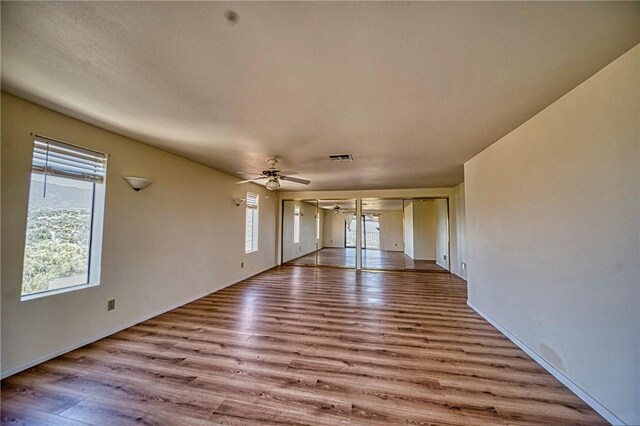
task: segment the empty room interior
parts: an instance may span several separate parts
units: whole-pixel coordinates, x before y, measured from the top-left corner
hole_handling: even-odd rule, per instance
[[[602,425],[640,425],[640,1],[567,2],[38,2],[2,1],[1,13],[1,259],[1,424],[44,425]]]

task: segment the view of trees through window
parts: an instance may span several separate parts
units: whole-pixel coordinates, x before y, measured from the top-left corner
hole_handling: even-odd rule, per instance
[[[47,175],[45,186],[45,175],[32,172],[28,214],[23,273],[23,295],[88,283],[90,246],[91,242],[91,223],[95,183]]]

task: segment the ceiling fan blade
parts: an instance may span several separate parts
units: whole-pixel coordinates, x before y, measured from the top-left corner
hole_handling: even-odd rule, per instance
[[[308,185],[311,181],[303,179],[290,177],[288,176],[280,176],[280,179],[285,181],[289,181],[305,185]]]
[[[263,179],[266,179],[267,177],[262,176],[260,177],[259,177],[243,181],[237,182],[235,183],[238,184],[242,184],[251,182]]]
[[[254,175],[259,176],[263,174],[259,172],[249,172],[237,171],[236,173],[238,174],[250,176],[248,175]]]
[[[286,170],[288,171],[280,171],[279,174],[285,176],[294,175],[299,173],[295,171]]]

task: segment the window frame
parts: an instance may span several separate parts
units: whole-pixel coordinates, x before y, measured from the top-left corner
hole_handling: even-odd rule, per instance
[[[300,242],[300,216],[301,218],[300,210],[300,206],[298,205],[294,205],[293,238],[293,243],[295,244],[299,244]]]
[[[51,139],[36,135],[34,139],[31,154],[32,167],[29,176],[29,193],[25,224],[25,242],[23,252],[23,262],[21,278],[20,301],[26,301],[88,288],[100,285],[101,273],[104,214],[106,197],[107,167],[108,158],[107,154],[72,144]],[[31,293],[24,293],[24,264],[27,248],[26,236],[28,231],[30,201],[34,174],[40,174],[45,176],[44,184],[46,187],[47,176],[54,176],[58,179],[88,181],[92,182],[91,215],[89,229],[89,245],[87,257],[87,282],[54,289],[49,289]],[[43,143],[63,147],[72,151],[83,153],[89,152],[94,153],[103,158],[103,176],[100,183],[90,179],[82,179],[64,175],[48,174],[47,166],[43,171],[34,171],[36,159],[35,158],[36,146]]]
[[[259,194],[250,192],[247,191],[245,201],[245,254],[253,253],[258,251],[259,221]],[[251,236],[250,245],[248,245],[249,242],[248,235],[251,229]],[[249,214],[251,211],[251,221],[249,221]],[[255,203],[251,201],[255,199]]]

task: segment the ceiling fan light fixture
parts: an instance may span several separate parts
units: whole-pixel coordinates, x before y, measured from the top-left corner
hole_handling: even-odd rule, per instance
[[[268,160],[268,169],[258,172],[236,172],[251,178],[235,183],[238,184],[243,184],[262,180],[266,180],[265,185],[266,188],[271,191],[279,189],[281,186],[280,180],[304,185],[308,185],[311,181],[304,179],[290,176],[298,173],[294,171],[282,171],[277,168],[277,159],[273,158]]]
[[[281,186],[278,180],[274,178],[272,178],[268,180],[265,185],[268,190],[276,190]]]

